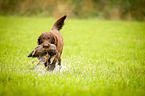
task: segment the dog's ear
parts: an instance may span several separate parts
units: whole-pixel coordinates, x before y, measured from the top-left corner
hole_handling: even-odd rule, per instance
[[[53,34],[53,36],[51,42],[53,44],[57,46],[58,38],[57,36]]]
[[[42,36],[41,34],[38,38],[38,42],[37,40],[38,45],[42,44]]]
[[[64,23],[65,18],[66,20],[67,15],[64,15],[58,19],[54,24],[52,28],[52,30],[55,29],[59,30],[63,27]]]

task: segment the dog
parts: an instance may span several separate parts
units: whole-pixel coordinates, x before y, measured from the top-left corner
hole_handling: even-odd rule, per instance
[[[57,64],[61,66],[61,56],[63,49],[64,43],[63,38],[60,32],[59,32],[62,27],[63,27],[65,19],[66,19],[67,15],[64,15],[57,20],[56,21],[53,26],[50,32],[45,32],[41,34],[38,38],[38,45],[42,45],[44,47],[42,48],[48,49],[52,43],[53,44],[56,46],[57,51],[54,58],[52,62],[50,62],[51,58],[54,56],[54,52],[50,51],[52,52],[48,52],[48,53],[50,56],[51,57],[47,60],[49,61],[44,63],[44,64],[46,68],[48,68],[49,71],[55,70],[54,69],[57,62],[59,63]]]

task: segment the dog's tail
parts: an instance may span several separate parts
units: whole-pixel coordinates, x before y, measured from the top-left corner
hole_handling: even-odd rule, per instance
[[[59,30],[63,27],[64,23],[65,18],[66,20],[67,15],[64,15],[58,19],[54,24],[52,28],[52,30],[55,29]]]

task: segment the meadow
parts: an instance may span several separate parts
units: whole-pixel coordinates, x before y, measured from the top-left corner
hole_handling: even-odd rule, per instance
[[[53,24],[56,20],[56,18],[25,17],[5,16],[0,16],[0,96],[35,96],[33,95],[46,96],[145,96],[145,22],[129,21],[111,21],[92,19],[73,19],[67,18],[64,26],[60,32],[62,33],[64,40],[64,48],[62,56],[62,68],[59,72],[56,68],[54,72],[47,72],[43,65],[35,70],[29,70],[37,64],[38,60],[33,63],[36,58],[27,58],[28,54],[37,46],[37,39],[39,35],[43,32],[47,32],[51,30]]]

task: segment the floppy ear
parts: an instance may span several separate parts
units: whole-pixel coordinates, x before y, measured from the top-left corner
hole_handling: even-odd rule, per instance
[[[38,38],[38,42],[37,40],[38,45],[42,44],[42,37],[41,34]]]
[[[51,43],[57,46],[58,38],[57,36],[53,34],[52,41]]]
[[[52,30],[55,29],[59,30],[63,27],[64,23],[65,18],[66,20],[67,15],[64,15],[58,19],[54,24],[52,28]]]

